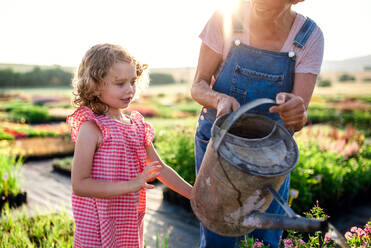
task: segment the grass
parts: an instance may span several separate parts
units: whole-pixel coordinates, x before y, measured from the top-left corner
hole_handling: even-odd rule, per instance
[[[15,247],[19,248],[28,247],[26,248],[39,247],[45,248],[54,247],[72,247],[73,241],[74,224],[72,219],[69,218],[67,213],[65,212],[59,214],[41,215],[33,217],[28,216],[28,215],[24,209],[20,212],[15,213],[11,211],[6,207],[2,213],[0,220],[0,228],[1,238],[0,247]]]
[[[371,71],[363,71],[361,72],[348,72],[346,73],[355,77],[355,81],[339,82],[339,77],[345,72],[324,72],[320,75],[322,79],[326,79],[331,81],[332,85],[331,87],[316,87],[313,94],[315,96],[333,96],[331,97],[339,96],[346,97],[344,96],[350,97],[349,96],[353,97],[362,96],[371,96],[371,83],[366,83],[362,80],[367,77],[371,77]]]

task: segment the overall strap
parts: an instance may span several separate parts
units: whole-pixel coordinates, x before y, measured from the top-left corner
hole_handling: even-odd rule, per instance
[[[293,42],[294,45],[300,48],[303,48],[309,37],[313,31],[316,26],[316,24],[314,21],[307,17],[305,22],[297,34]]]

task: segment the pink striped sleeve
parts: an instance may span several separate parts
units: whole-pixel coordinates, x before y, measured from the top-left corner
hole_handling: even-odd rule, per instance
[[[317,27],[309,38],[306,45],[304,46],[304,50],[302,54],[298,59],[299,59],[296,65],[295,73],[311,73],[317,75],[320,73],[323,58],[324,46],[324,39],[322,31]]]
[[[223,22],[224,22],[222,13],[219,12],[215,12],[209,20],[205,26],[203,30],[199,36],[203,43],[205,44],[214,51],[219,54],[223,54],[224,41],[224,37]]]

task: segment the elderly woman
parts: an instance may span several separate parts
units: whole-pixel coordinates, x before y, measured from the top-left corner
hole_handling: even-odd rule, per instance
[[[250,111],[271,118],[292,131],[300,131],[307,121],[307,108],[310,101],[322,61],[324,42],[322,32],[311,19],[292,11],[291,6],[304,0],[252,0],[247,2],[242,0],[237,12],[230,16],[215,12],[208,22],[200,35],[202,41],[197,70],[191,92],[193,98],[203,106],[199,117],[195,140],[196,169],[198,173],[210,136],[211,127],[216,118],[223,114],[237,110],[240,106],[258,98],[270,98],[276,100],[277,105],[262,105]],[[236,247],[243,237],[238,238],[224,237],[210,231],[201,225],[201,247]],[[263,230],[255,230],[251,235],[272,247],[278,247],[283,231]],[[287,201],[290,180],[288,176],[279,191],[280,196]],[[283,210],[274,200],[266,212],[284,214]]]

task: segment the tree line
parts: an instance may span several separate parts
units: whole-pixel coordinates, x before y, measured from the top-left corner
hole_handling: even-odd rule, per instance
[[[9,68],[0,70],[0,87],[25,87],[48,86],[66,86],[71,85],[72,73],[66,71],[58,67],[47,69],[42,69],[36,65],[31,71],[25,72],[16,72]]]
[[[30,71],[26,72],[16,72],[10,68],[4,69],[0,69],[0,88],[11,87],[29,87],[52,86],[70,86],[72,81],[73,75],[71,72],[66,71],[59,67],[52,68],[48,69],[43,69],[37,66]],[[153,85],[172,84],[176,82],[173,75],[164,73],[150,73],[150,84]]]

